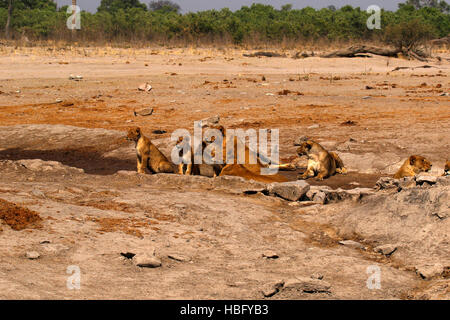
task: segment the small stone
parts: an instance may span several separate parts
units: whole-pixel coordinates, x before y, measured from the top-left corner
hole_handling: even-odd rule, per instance
[[[279,257],[277,253],[273,251],[267,251],[262,254],[263,259],[264,258],[269,259],[278,259]]]
[[[331,285],[323,280],[314,279],[303,277],[299,277],[292,279],[288,280],[285,284],[283,290],[289,290],[302,292],[307,293],[331,293],[330,288],[331,290]]]
[[[420,185],[426,182],[426,183],[431,184],[433,185],[437,183],[437,177],[435,176],[425,175],[421,174],[421,175],[416,176],[416,183]]]
[[[386,244],[388,245],[382,245],[375,248],[374,247],[375,252],[381,253],[382,254],[388,256],[392,255],[397,249],[397,246],[390,244]]]
[[[319,204],[325,204],[327,198],[325,193],[321,191],[318,191],[313,197],[313,202]]]
[[[154,110],[153,108],[145,108],[147,109],[143,109],[138,111],[134,111],[134,116],[149,116],[153,114]]]
[[[433,265],[425,265],[416,267],[416,273],[423,278],[423,279],[428,280],[432,278],[437,277],[442,275],[444,271],[444,268],[442,264],[435,264]]]
[[[35,260],[40,258],[40,254],[38,252],[32,251],[30,252],[26,252],[26,258],[30,259],[31,260]]]
[[[132,259],[135,265],[142,268],[157,268],[162,266],[162,264],[161,260],[154,256],[149,254],[136,254]]]
[[[176,254],[170,254],[169,253],[168,258],[179,262],[188,262],[192,260],[188,257],[182,255]]]
[[[268,298],[273,296],[279,292],[283,287],[285,283],[283,280],[270,284],[266,285],[261,291],[264,297]]]
[[[139,92],[140,91],[150,92],[152,90],[152,86],[151,85],[147,83],[145,83],[141,84],[138,88]]]
[[[343,241],[339,241],[339,244],[352,248],[357,249],[363,249],[364,251],[365,247],[363,245],[358,242],[351,240],[345,240]]]

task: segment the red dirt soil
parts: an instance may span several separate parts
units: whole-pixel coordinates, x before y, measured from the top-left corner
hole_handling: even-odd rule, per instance
[[[2,199],[0,199],[0,219],[2,220],[14,230],[18,231],[23,230],[29,228],[39,228],[42,220],[39,213],[32,211],[28,209]]]

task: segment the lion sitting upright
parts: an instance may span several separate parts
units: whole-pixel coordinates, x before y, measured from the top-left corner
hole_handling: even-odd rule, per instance
[[[411,156],[406,160],[402,166],[394,176],[395,179],[401,179],[401,178],[414,176],[422,172],[428,172],[431,170],[432,166],[431,162],[429,161],[425,158],[421,156],[414,155],[412,156]]]
[[[148,138],[143,135],[141,130],[139,127],[135,127],[128,130],[127,139],[135,142],[137,158],[137,171],[140,173],[145,173],[145,169],[147,168],[153,173],[174,173],[174,169],[173,165],[161,152]]]
[[[344,174],[347,173],[347,169],[344,167],[344,163],[336,153],[327,151],[319,144],[313,141],[309,140],[301,144],[302,145],[296,150],[299,156],[308,155],[308,166],[306,172],[302,175],[302,179],[307,179],[311,177],[317,176],[317,180],[322,180],[326,178],[330,177],[338,173]]]

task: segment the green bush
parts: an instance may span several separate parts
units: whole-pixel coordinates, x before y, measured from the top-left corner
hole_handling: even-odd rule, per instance
[[[81,40],[133,41],[178,40],[194,42],[205,39],[211,42],[230,39],[235,44],[260,42],[278,44],[285,40],[296,42],[321,39],[335,41],[367,41],[382,39],[395,45],[410,45],[402,42],[409,36],[425,39],[430,36],[442,37],[450,34],[450,16],[437,8],[422,7],[418,9],[411,5],[403,5],[396,12],[382,11],[382,30],[369,30],[365,24],[369,16],[364,9],[345,6],[339,9],[329,8],[317,10],[311,7],[295,10],[285,5],[280,11],[269,5],[257,4],[245,6],[234,12],[228,9],[203,11],[194,13],[179,14],[176,10],[149,10],[137,0],[103,0],[102,5],[97,13],[82,12],[82,29],[76,32]],[[30,39],[70,39],[71,33],[65,26],[69,17],[64,6],[58,12],[50,0],[16,0],[19,4],[14,11],[11,27],[13,35],[25,32]],[[4,4],[5,0],[0,0],[0,35],[3,35],[7,14]]]

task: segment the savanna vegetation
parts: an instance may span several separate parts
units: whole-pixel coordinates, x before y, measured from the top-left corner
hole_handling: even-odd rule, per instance
[[[345,6],[338,9],[333,6],[318,10],[310,7],[295,9],[289,4],[277,9],[269,5],[256,4],[245,6],[234,12],[228,9],[181,13],[180,5],[167,0],[153,1],[148,5],[136,0],[103,0],[96,13],[81,11],[81,29],[73,32],[66,27],[66,22],[71,15],[67,11],[67,6],[58,9],[52,0],[0,0],[0,27],[5,31],[0,33],[2,37],[20,39],[25,36],[31,40],[54,40],[73,41],[75,34],[76,41],[95,42],[129,42],[163,44],[184,44],[188,45],[205,43],[236,44],[264,44],[299,43],[307,41],[381,41],[397,46],[410,47],[425,39],[444,37],[450,33],[450,24],[449,5],[443,0],[409,0],[399,6],[395,12],[383,10],[381,14],[381,29],[370,30],[365,23],[371,14],[366,12],[366,8]]]

